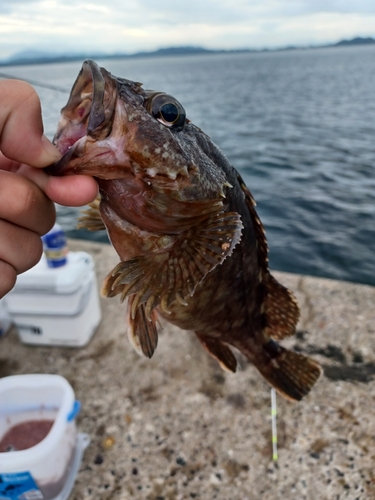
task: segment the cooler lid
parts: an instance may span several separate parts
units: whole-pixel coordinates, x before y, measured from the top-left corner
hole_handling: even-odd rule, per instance
[[[92,257],[87,252],[69,252],[67,256],[67,263],[61,267],[55,268],[49,268],[44,254],[38,264],[31,269],[19,275],[13,291],[19,293],[29,292],[33,291],[40,292],[49,292],[55,294],[70,294],[76,292],[82,285],[88,272],[94,269],[94,265]]]

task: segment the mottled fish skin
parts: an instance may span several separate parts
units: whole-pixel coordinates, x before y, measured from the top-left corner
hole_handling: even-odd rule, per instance
[[[156,348],[158,340],[156,321],[158,315],[183,329],[193,330],[203,345],[225,370],[236,371],[237,362],[231,347],[239,349],[283,396],[291,400],[299,400],[308,393],[321,374],[321,367],[312,359],[285,349],[276,341],[294,334],[299,315],[298,305],[292,294],[272,277],[268,268],[268,250],[263,227],[256,213],[254,200],[240,176],[217,146],[197,127],[185,118],[183,106],[171,96],[143,89],[139,83],[115,77],[92,61],[85,61],[62,114],[54,141],[63,155],[62,159],[46,170],[53,175],[85,174],[94,176],[99,184],[100,200],[92,204],[81,220],[81,226],[93,230],[106,229],[121,261],[106,279],[101,292],[106,296],[121,295],[121,300],[128,298],[129,337],[137,352],[151,357]]]

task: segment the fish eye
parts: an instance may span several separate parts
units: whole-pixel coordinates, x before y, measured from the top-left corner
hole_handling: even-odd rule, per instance
[[[160,114],[164,121],[171,124],[175,123],[178,119],[179,117],[179,113],[178,109],[176,105],[172,103],[166,103],[161,106],[160,110]]]
[[[147,99],[145,106],[152,116],[158,120],[159,122],[168,127],[177,130],[182,130],[186,120],[186,114],[183,107],[176,99],[171,96],[166,94],[158,93],[159,94],[154,94]]]

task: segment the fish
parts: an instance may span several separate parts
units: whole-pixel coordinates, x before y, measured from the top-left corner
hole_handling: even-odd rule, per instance
[[[295,334],[300,312],[294,295],[274,278],[269,270],[268,249],[264,228],[256,212],[254,198],[239,173],[207,135],[187,118],[185,109],[177,99],[167,93],[144,89],[141,83],[115,76],[91,60],[85,60],[73,85],[67,104],[63,107],[53,142],[63,157],[45,170],[56,176],[80,174],[93,176],[99,185],[99,198],[88,207],[79,226],[92,230],[105,230],[121,261],[105,278],[101,292],[104,297],[120,296],[122,302],[127,299],[128,335],[131,343],[139,354],[152,358],[158,343],[158,328],[160,317],[181,329],[193,331],[203,346],[225,371],[235,372],[238,364],[236,350],[240,351],[268,382],[286,399],[299,402],[311,389],[322,373],[320,365],[311,358],[283,347],[279,341]]]

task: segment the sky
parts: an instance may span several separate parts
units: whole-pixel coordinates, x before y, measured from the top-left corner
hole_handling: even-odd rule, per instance
[[[153,50],[164,47],[193,45],[214,49],[258,48],[274,48],[295,45],[301,46],[325,44],[359,36],[375,36],[375,0],[90,0],[0,0],[0,60],[6,59],[15,53],[26,50],[63,53],[130,53]]]

